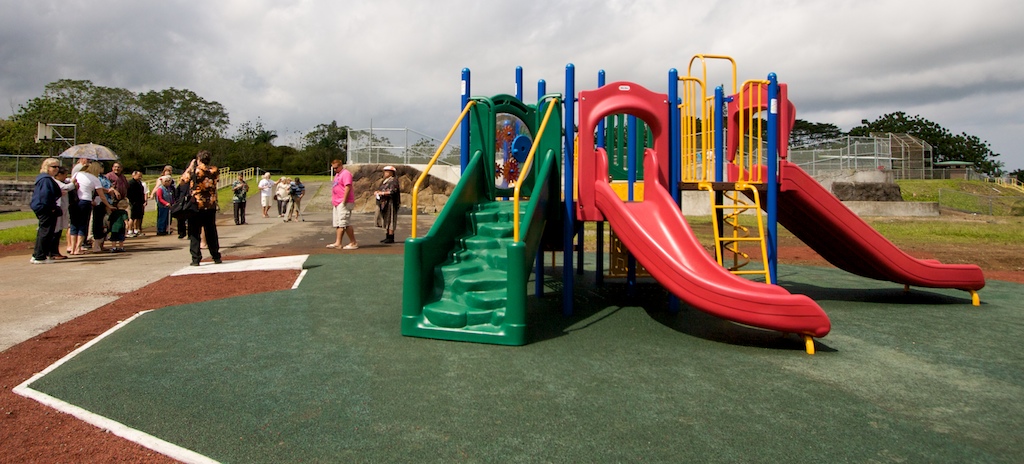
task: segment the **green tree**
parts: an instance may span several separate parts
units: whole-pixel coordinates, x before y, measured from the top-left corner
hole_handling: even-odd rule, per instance
[[[203,143],[223,136],[229,124],[229,115],[220,103],[206,100],[189,90],[171,88],[160,91],[150,91],[139,95],[139,106],[149,122],[150,129],[155,134],[171,138],[173,140],[193,144]]]
[[[278,137],[276,131],[268,130],[260,118],[255,121],[247,121],[239,125],[234,138],[235,144],[231,153],[228,157],[228,163],[239,166],[259,166],[264,169],[275,170],[281,169],[281,154],[277,147],[273,146],[272,142]]]
[[[1002,174],[1003,163],[995,159],[1000,155],[992,151],[988,143],[975,136],[964,133],[955,136],[947,129],[936,123],[918,116],[908,116],[903,112],[896,112],[881,116],[874,121],[862,120],[861,125],[854,128],[848,133],[853,136],[867,136],[874,132],[907,133],[928,142],[932,146],[935,161],[970,161],[978,171],[991,175],[998,176]]]
[[[333,119],[329,124],[319,124],[303,136],[302,143],[302,150],[309,154],[309,160],[314,166],[325,167],[334,159],[339,159],[346,163],[348,162],[348,135],[350,128],[346,126],[341,126]]]
[[[796,119],[790,135],[789,146],[794,147],[804,146],[822,142],[838,138],[844,135],[842,131],[838,126],[828,123],[815,123],[800,119]]]

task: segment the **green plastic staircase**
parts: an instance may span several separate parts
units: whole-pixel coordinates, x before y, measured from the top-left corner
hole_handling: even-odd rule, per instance
[[[507,345],[522,345],[526,343],[527,284],[545,227],[550,222],[560,220],[560,176],[561,148],[560,107],[556,106],[552,124],[547,124],[544,136],[538,141],[534,160],[520,194],[520,241],[514,241],[514,202],[496,199],[513,195],[512,190],[499,190],[494,185],[495,133],[495,116],[502,113],[512,114],[528,124],[532,134],[540,125],[536,107],[526,105],[511,96],[501,95],[489,99],[475,96],[479,103],[470,112],[472,153],[460,180],[427,235],[408,239],[405,243],[405,253],[401,332],[406,336]]]
[[[480,203],[466,214],[467,233],[458,239],[456,247],[448,261],[435,267],[434,296],[437,300],[424,306],[423,315],[428,322],[438,327],[459,328],[488,332],[490,327],[502,327],[508,296],[508,259],[507,248],[513,241],[513,201]],[[521,212],[525,213],[525,202],[521,207]]]

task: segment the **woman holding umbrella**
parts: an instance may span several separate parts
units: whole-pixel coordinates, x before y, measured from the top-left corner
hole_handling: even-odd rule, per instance
[[[97,175],[103,172],[102,164],[92,160],[87,167],[75,174],[74,179],[78,186],[77,193],[77,202],[70,204],[70,224],[69,235],[72,239],[72,255],[82,255],[88,253],[81,248],[88,234],[89,222],[93,212],[93,200],[94,196],[99,199],[106,212],[110,212],[113,208],[107,199],[106,191]]]

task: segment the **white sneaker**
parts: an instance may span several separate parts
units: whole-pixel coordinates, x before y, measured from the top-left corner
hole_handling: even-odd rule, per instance
[[[37,259],[33,257],[31,258],[30,259],[30,263],[33,264],[49,264],[54,262],[55,261],[48,258],[44,260],[37,260]]]

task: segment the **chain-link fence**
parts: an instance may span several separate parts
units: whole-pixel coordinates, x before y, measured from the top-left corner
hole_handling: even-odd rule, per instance
[[[894,179],[934,179],[932,147],[922,140],[903,134],[888,134],[873,134],[869,137],[848,136],[807,146],[789,149],[789,160],[798,165],[813,176],[829,171],[854,170],[881,170],[892,171]]]
[[[941,206],[965,212],[996,216],[1024,216],[1024,197],[1004,196],[990,196],[973,194],[947,189],[938,189],[938,201]]]
[[[348,134],[348,163],[393,164],[425,164],[433,157],[442,140],[437,139],[422,133],[406,128],[371,128],[367,129],[349,129]],[[439,164],[456,165],[460,163],[460,147],[452,142],[456,139],[453,137],[438,160]]]
[[[0,154],[0,179],[4,180],[23,181],[32,182],[38,174],[42,161],[49,156],[39,155],[22,155]],[[65,162],[64,165],[69,165],[69,162]]]

